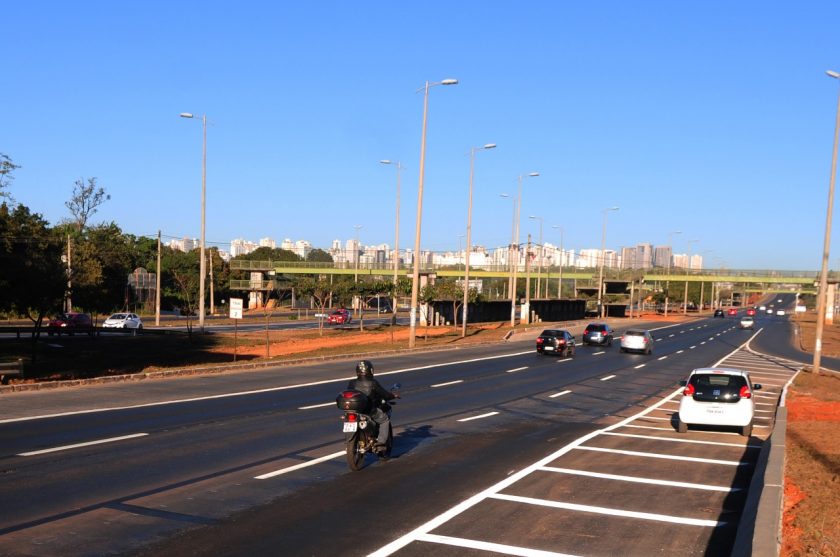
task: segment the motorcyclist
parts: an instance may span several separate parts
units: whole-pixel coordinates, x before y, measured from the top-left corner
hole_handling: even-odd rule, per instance
[[[373,376],[374,367],[372,362],[367,360],[357,362],[356,369],[357,379],[351,380],[348,385],[348,389],[360,391],[366,395],[371,402],[372,408],[369,409],[371,418],[378,424],[379,428],[375,450],[380,451],[386,449],[390,419],[388,413],[384,411],[382,407],[385,402],[398,398],[397,395],[383,388]]]

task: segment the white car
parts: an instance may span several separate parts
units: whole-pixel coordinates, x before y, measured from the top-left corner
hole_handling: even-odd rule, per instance
[[[652,353],[654,341],[652,334],[648,330],[630,329],[625,332],[620,338],[620,352],[641,352],[649,355]]]
[[[689,425],[728,426],[739,428],[740,435],[751,436],[754,412],[753,390],[761,389],[761,384],[752,384],[748,373],[742,369],[722,368],[701,368],[693,370],[687,380],[682,382],[685,387],[680,403],[677,419],[677,431],[685,434]]]
[[[786,312],[784,312],[786,311],[781,309],[776,311],[776,315],[780,316],[784,316]]]
[[[767,307],[763,305],[759,307],[759,310],[762,311],[766,311]]]
[[[741,318],[739,324],[739,328],[744,329],[754,329],[754,318],[751,316],[745,316]]]
[[[103,328],[112,328],[135,329],[141,330],[143,327],[141,319],[135,313],[115,313],[105,320],[102,325]]]

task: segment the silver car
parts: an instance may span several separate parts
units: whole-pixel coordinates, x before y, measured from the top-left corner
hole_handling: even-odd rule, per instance
[[[638,329],[629,329],[620,338],[620,352],[640,352],[648,355],[652,354],[654,341],[651,331]]]
[[[754,329],[754,318],[750,316],[745,316],[740,319],[739,328],[744,329]]]
[[[140,317],[133,313],[115,313],[109,317],[103,322],[102,327],[105,328],[142,329],[143,327]]]

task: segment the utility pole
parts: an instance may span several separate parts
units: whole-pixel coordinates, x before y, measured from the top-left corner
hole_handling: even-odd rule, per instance
[[[161,232],[159,229],[157,237],[157,256],[156,279],[155,322],[155,326],[160,326],[160,296],[161,274]]]
[[[212,250],[208,250],[209,269],[210,283],[210,315],[212,316],[214,313],[214,294],[213,271],[213,267],[212,260],[213,262]]]

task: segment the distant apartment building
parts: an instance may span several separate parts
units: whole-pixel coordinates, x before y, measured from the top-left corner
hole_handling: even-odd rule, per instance
[[[294,243],[292,250],[298,256],[305,260],[308,256],[312,249],[310,242],[306,240],[299,240]]]
[[[272,239],[268,237],[260,239],[258,243],[259,247],[267,247],[272,249],[276,248],[276,242]]]
[[[653,266],[658,267],[667,268],[672,266],[672,250],[671,246],[660,246],[655,248],[654,253],[653,262]]]
[[[199,247],[199,242],[197,239],[185,238],[179,239],[174,239],[170,241],[168,245],[171,249],[180,251],[185,252],[189,252]]]
[[[240,238],[231,241],[231,250],[230,252],[232,257],[236,257],[242,255],[246,255],[254,251],[259,247],[256,243]]]

